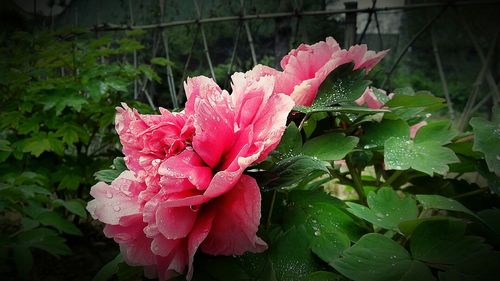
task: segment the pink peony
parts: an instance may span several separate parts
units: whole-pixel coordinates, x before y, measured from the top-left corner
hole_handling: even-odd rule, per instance
[[[222,90],[210,78],[200,77],[189,79],[184,87],[188,98],[184,112],[172,113],[161,108],[159,115],[142,115],[124,105],[117,109],[116,129],[120,137],[127,166],[130,170],[123,173],[109,185],[101,182],[92,187],[91,194],[94,198],[87,207],[92,216],[106,224],[104,234],[119,243],[124,260],[130,264],[143,266],[147,276],[163,280],[187,270],[187,280],[191,279],[193,272],[193,259],[198,248],[210,255],[239,255],[245,252],[263,252],[268,245],[256,235],[260,219],[260,193],[258,185],[252,177],[243,174],[244,170],[252,164],[262,160],[276,147],[284,131],[287,117],[294,104],[291,98],[283,94],[273,94],[275,79],[271,75],[257,80],[247,79],[243,73],[237,73],[232,76],[232,94]]]
[[[357,45],[353,46],[348,50],[341,49],[338,44],[331,36],[324,40],[312,45],[302,44],[296,49],[291,50],[281,61],[282,72],[266,66],[260,65],[256,66],[245,74],[248,78],[257,80],[264,76],[272,76],[276,77],[276,81],[274,92],[290,95],[297,105],[310,106],[313,102],[320,86],[329,74],[339,66],[349,62],[354,62],[354,70],[361,69],[366,69],[367,73],[382,59],[387,52],[387,50],[379,52],[368,51],[366,45]]]
[[[379,109],[383,107],[384,103],[374,94],[374,91],[372,87],[367,87],[361,97],[355,101],[355,103],[361,106],[361,105],[365,105],[369,108],[375,109]],[[410,127],[410,139],[414,139],[417,132],[420,128],[428,124],[425,120],[415,124]],[[387,97],[388,99],[392,99],[394,97],[394,93],[390,93]],[[381,93],[386,94],[385,90],[378,89],[377,90],[383,92]]]

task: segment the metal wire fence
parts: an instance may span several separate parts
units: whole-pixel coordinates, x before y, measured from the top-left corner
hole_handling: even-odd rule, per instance
[[[181,26],[189,26],[193,28],[191,44],[180,76],[176,77],[169,63],[166,67],[166,81],[172,107],[179,108],[179,101],[184,100],[183,83],[188,74],[194,52],[202,52],[211,76],[216,81],[216,76],[211,51],[212,46],[208,42],[205,28],[209,25],[217,23],[230,22],[235,23],[233,44],[231,50],[227,67],[227,78],[233,70],[238,51],[244,43],[249,51],[251,64],[255,65],[260,62],[256,52],[256,46],[251,26],[258,20],[264,20],[295,19],[295,32],[291,41],[295,42],[301,20],[307,17],[324,17],[336,15],[345,15],[344,26],[344,47],[364,41],[369,26],[375,24],[380,47],[392,47],[383,45],[380,27],[380,15],[389,12],[400,12],[425,9],[432,10],[433,16],[415,33],[409,39],[402,47],[398,46],[391,64],[383,72],[382,88],[387,87],[393,74],[408,51],[422,35],[431,33],[433,55],[443,90],[443,94],[448,103],[448,112],[450,117],[456,120],[457,128],[464,130],[472,114],[480,109],[488,101],[494,108],[499,104],[500,96],[498,78],[494,76],[490,68],[496,47],[497,34],[493,34],[486,50],[481,45],[458,8],[486,5],[498,8],[500,1],[447,1],[400,5],[387,7],[382,5],[384,1],[372,0],[371,6],[367,8],[358,8],[356,2],[346,2],[343,9],[303,10],[303,3],[295,1],[291,11],[268,13],[248,13],[244,0],[239,1],[239,14],[226,16],[204,18],[201,12],[203,1],[192,0],[193,18],[170,21],[162,21],[151,24],[141,24],[134,21],[133,2],[129,0],[127,4],[129,16],[128,24],[107,23],[97,23],[93,26],[87,28],[88,32],[94,32],[97,36],[109,32],[123,31],[140,29],[152,33],[151,37],[155,38],[152,46],[161,46],[164,55],[167,60],[171,60],[171,51],[169,41],[169,29]],[[470,94],[460,115],[454,107],[448,88],[448,82],[443,67],[439,44],[435,34],[436,21],[446,13],[453,13],[459,26],[473,44],[475,51],[479,57],[482,66],[471,89]],[[134,98],[144,97],[155,108],[154,98],[149,91],[148,80],[134,82]],[[356,16],[362,14],[367,15],[367,20],[364,26],[360,26],[361,34],[356,34]],[[165,19],[165,6],[164,1],[159,1],[160,19]],[[134,51],[133,60],[135,67],[139,64],[140,55]],[[151,51],[153,57],[158,55],[160,51],[158,47],[153,47]],[[489,91],[479,91],[485,82]],[[201,41],[203,48],[195,48],[195,44]],[[215,82],[227,84],[229,80]],[[240,38],[243,32],[244,39]]]

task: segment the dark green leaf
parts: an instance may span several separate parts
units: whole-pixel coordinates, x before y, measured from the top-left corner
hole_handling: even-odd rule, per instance
[[[472,236],[464,236],[465,232],[465,223],[460,221],[443,220],[445,221],[427,221],[420,224],[413,233],[410,242],[410,246],[412,254],[414,258],[436,266],[437,268],[441,268],[464,261],[473,255],[488,250],[490,247],[482,243],[483,239]]]
[[[366,220],[375,225],[389,230],[400,231],[397,226],[403,221],[416,219],[418,215],[418,211],[416,201],[408,195],[401,197],[390,187],[382,187],[377,193],[373,192],[370,192],[367,199],[369,208],[362,205],[350,202],[345,203],[349,206],[348,211],[361,218]]]
[[[360,221],[356,221],[353,217],[349,215],[345,209],[345,204],[341,201],[324,192],[323,190],[309,191],[303,191],[295,190],[289,193],[289,206],[285,215],[283,225],[285,229],[295,226],[305,225],[308,236],[312,239],[321,235],[344,233],[348,236],[351,241],[356,241],[364,232],[360,225]]]
[[[319,88],[317,96],[312,106],[314,107],[321,106],[328,106],[341,103],[352,102],[359,98],[370,84],[370,80],[364,80],[365,76],[365,70],[363,69],[352,71],[353,65],[351,64],[346,64],[339,67],[335,70],[331,72]]]
[[[111,279],[118,271],[118,267],[120,263],[123,263],[123,258],[121,254],[118,254],[115,258],[102,267],[92,280],[93,281],[106,281]]]
[[[302,281],[341,281],[345,279],[343,278],[337,274],[327,271],[316,271],[318,272],[314,272],[306,276]]]
[[[408,108],[415,108],[422,109],[418,111],[423,111],[425,110],[430,111],[435,110],[441,108],[445,106],[445,100],[441,98],[436,97],[426,92],[419,92],[413,95],[406,95],[396,94],[392,99],[388,101],[385,105],[391,107],[389,108],[401,107],[401,110],[408,110]]]
[[[41,222],[40,223],[44,225],[51,226],[61,231],[69,234],[78,235],[82,235],[81,231],[74,225],[63,217],[57,213],[49,211],[37,215],[36,219]]]
[[[478,218],[476,214],[475,214],[456,200],[439,195],[416,195],[417,199],[422,205],[426,209],[438,209],[451,211],[462,212],[470,215],[474,217]]]
[[[368,149],[374,147],[382,147],[387,139],[394,137],[407,136],[405,137],[409,138],[409,128],[408,124],[404,121],[399,119],[400,120],[384,120],[380,123],[373,123],[365,124],[363,127],[364,134],[361,138],[361,141],[365,148]]]
[[[329,232],[321,233],[319,228],[315,232],[315,236],[312,240],[311,246],[311,250],[323,260],[328,263],[331,263],[340,256],[343,251],[350,247],[350,240],[348,236],[344,233],[339,231],[334,233]]]
[[[339,160],[344,158],[357,144],[359,140],[357,137],[349,136],[346,137],[345,134],[339,133],[328,133],[315,138],[311,139],[304,144],[302,152],[307,155],[317,158],[321,160]]]
[[[173,63],[165,58],[161,57],[155,57],[151,59],[151,63],[154,64],[162,66],[173,65]]]
[[[471,119],[470,123],[473,128],[475,134],[473,150],[483,152],[490,171],[495,173],[499,178],[500,176],[500,124],[497,122],[491,122],[484,119],[477,117]]]
[[[272,189],[292,186],[297,183],[303,178],[314,172],[321,171],[327,173],[328,171],[324,163],[321,161],[308,156],[296,156],[289,158],[287,158],[279,162],[267,173],[262,178],[261,186],[267,189]]]
[[[85,205],[81,200],[77,199],[73,199],[65,201],[58,199],[53,202],[55,203],[65,207],[68,211],[79,216],[83,218],[87,218],[87,213],[85,209]]]
[[[17,239],[19,246],[24,246],[38,248],[48,252],[56,256],[63,255],[67,255],[71,253],[71,251],[66,245],[63,238],[59,237],[56,232],[50,229],[46,228],[37,228],[27,231],[23,232],[17,235]]]
[[[119,176],[122,172],[126,170],[127,168],[123,159],[123,157],[117,157],[113,162],[112,169],[102,170],[95,173],[94,176],[96,180],[103,181],[109,183],[110,183]]]
[[[481,252],[457,264],[447,271],[439,272],[439,281],[496,281],[500,275],[500,252]]]
[[[287,128],[284,133],[279,144],[275,150],[280,153],[279,160],[286,158],[299,155],[302,145],[302,137],[296,125],[292,122]]]
[[[404,221],[399,224],[398,227],[401,233],[407,237],[411,236],[411,235],[416,228],[422,223],[427,221],[448,220],[452,220],[452,218],[443,216],[432,216],[430,217],[419,218],[417,219]]]
[[[390,112],[390,110],[384,109],[373,109],[365,107],[359,106],[313,106],[309,107],[303,106],[295,106],[292,110],[304,113],[308,113],[331,112],[348,113],[359,114],[375,114],[379,113]]]
[[[34,135],[26,141],[22,149],[23,152],[28,152],[37,157],[41,155],[42,153],[46,151],[50,151],[51,147],[51,145],[48,138],[47,138],[46,134],[38,134]]]
[[[303,227],[294,227],[288,230],[269,250],[269,255],[278,281],[299,281],[301,280],[310,273],[319,269],[310,250],[310,241],[307,237],[305,228]]]
[[[412,260],[409,253],[400,245],[392,240],[380,234],[371,233],[364,236],[354,245],[343,253],[342,257],[336,260],[332,264],[334,268],[347,277],[355,281],[365,281],[411,280],[415,280],[427,281],[436,280],[432,275],[430,269],[424,264],[419,261]]]

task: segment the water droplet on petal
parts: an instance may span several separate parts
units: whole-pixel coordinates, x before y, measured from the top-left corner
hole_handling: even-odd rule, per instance
[[[115,212],[119,212],[121,210],[120,206],[116,206],[118,205],[114,206],[113,205],[113,209]]]
[[[114,196],[113,195],[111,191],[107,190],[106,193],[106,197],[110,199]]]

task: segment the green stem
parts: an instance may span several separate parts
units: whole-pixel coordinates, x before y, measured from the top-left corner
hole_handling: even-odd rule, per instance
[[[354,167],[351,162],[349,158],[347,156],[346,161],[346,163],[352,178],[353,184],[353,186],[358,195],[359,199],[363,204],[366,203],[366,196],[364,192],[363,185],[363,183],[361,179],[361,171]]]
[[[309,113],[305,114],[305,115],[301,121],[298,127],[298,128],[299,133],[302,128],[306,120],[309,118],[310,114],[311,113]]]
[[[403,170],[396,170],[387,180],[386,182],[385,180],[385,185],[387,186],[391,186],[392,183],[402,174]]]
[[[277,190],[274,190],[273,193],[270,205],[266,222],[266,230],[268,230],[271,224],[271,220],[273,211],[276,198],[277,192]]]
[[[457,195],[453,196],[452,198],[456,199],[459,198],[467,197],[479,194],[486,192],[488,192],[490,190],[489,187],[483,187],[476,190],[472,191]]]

